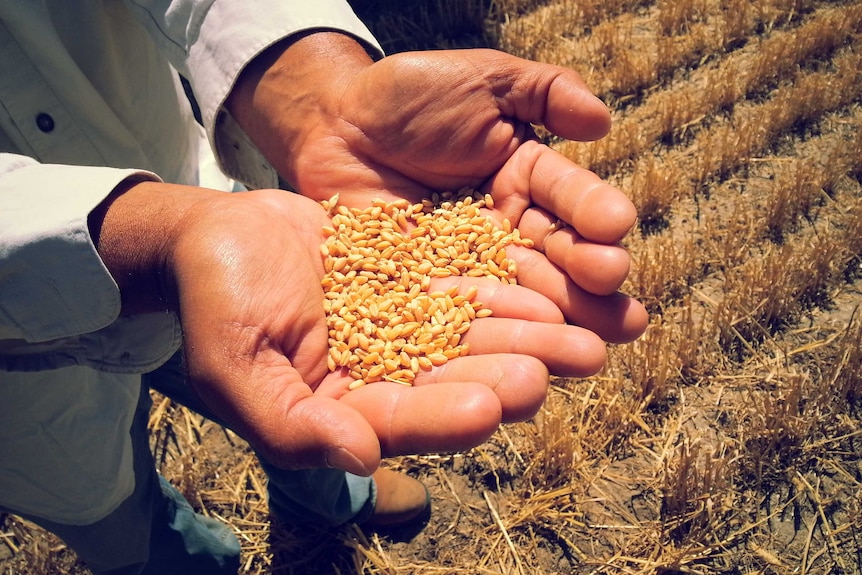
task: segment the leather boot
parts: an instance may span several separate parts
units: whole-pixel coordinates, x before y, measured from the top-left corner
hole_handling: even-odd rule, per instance
[[[406,525],[421,519],[426,519],[430,514],[430,495],[423,483],[407,475],[384,468],[380,468],[372,475],[377,491],[375,508],[373,514],[364,524],[371,527],[382,527],[391,528]]]

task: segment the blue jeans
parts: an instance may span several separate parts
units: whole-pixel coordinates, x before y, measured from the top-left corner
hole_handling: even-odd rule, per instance
[[[101,575],[208,575],[235,574],[239,568],[240,545],[232,529],[219,521],[196,514],[179,492],[157,474],[149,445],[147,426],[151,403],[148,391],[150,387],[218,422],[186,385],[179,352],[164,366],[142,377],[142,387],[131,430],[134,459],[135,487],[133,493],[108,516],[92,524],[82,526],[61,524],[9,509],[57,535],[70,546],[94,573]],[[351,521],[361,521],[373,512],[376,490],[373,480],[332,469],[290,471],[279,469],[261,459],[261,463],[268,476],[268,488],[271,512],[285,523],[334,526]]]

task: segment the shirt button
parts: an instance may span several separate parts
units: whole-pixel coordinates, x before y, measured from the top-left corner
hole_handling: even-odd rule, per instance
[[[49,133],[54,130],[55,124],[54,119],[49,114],[45,113],[39,113],[35,119],[38,129],[44,133]]]

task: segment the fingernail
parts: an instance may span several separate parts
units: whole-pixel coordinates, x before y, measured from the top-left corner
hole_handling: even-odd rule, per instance
[[[372,472],[368,470],[365,466],[356,456],[346,449],[342,448],[331,448],[325,452],[324,458],[327,466],[344,470],[357,475],[365,476],[369,476]]]

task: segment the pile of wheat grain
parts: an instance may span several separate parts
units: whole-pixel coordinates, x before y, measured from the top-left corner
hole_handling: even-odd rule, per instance
[[[411,385],[419,371],[444,364],[450,359],[468,354],[470,346],[461,340],[474,319],[491,315],[491,311],[476,300],[477,290],[475,284],[460,295],[458,285],[442,291],[431,291],[432,279],[452,276],[491,277],[507,283],[516,283],[517,265],[505,254],[508,245],[533,246],[505,219],[500,226],[481,209],[493,208],[493,197],[469,190],[435,195],[419,203],[374,201],[370,208],[360,209],[337,205],[337,197],[322,203],[332,217],[332,226],[324,229],[326,238],[321,247],[326,273],[322,281],[329,334],[328,368],[333,371],[345,368],[352,378],[351,390],[368,383],[385,380]]]

